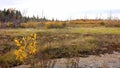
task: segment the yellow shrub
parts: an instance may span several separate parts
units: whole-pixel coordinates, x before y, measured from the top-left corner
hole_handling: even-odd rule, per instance
[[[29,61],[31,62],[29,63],[33,63],[34,55],[35,55],[37,51],[36,42],[36,34],[31,35],[26,37],[21,38],[23,39],[14,39],[14,41],[16,44],[17,48],[14,52],[15,55],[17,60],[24,62],[28,60]]]
[[[65,23],[61,22],[45,22],[45,27],[48,28],[63,28],[65,25]]]
[[[20,27],[25,28],[34,28],[39,27],[37,26],[41,23],[37,22],[29,22],[25,23],[21,23],[20,26]]]

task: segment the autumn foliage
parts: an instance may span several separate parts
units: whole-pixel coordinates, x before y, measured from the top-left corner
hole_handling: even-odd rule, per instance
[[[17,48],[14,53],[16,57],[16,60],[18,60],[22,62],[29,61],[32,63],[34,58],[34,54],[35,55],[37,51],[36,42],[36,34],[32,34],[29,36],[24,37],[21,39],[14,39],[14,41],[16,44]]]
[[[45,22],[45,27],[48,28],[61,28],[65,27],[65,23],[61,22]]]
[[[20,23],[20,27],[25,28],[34,28],[39,27],[37,26],[41,23],[37,22],[28,22],[26,23]]]

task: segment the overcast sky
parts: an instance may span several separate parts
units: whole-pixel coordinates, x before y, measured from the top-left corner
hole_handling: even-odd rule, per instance
[[[111,14],[113,16],[119,17],[120,19],[120,0],[0,0],[0,9],[9,8],[14,8],[21,11],[24,15],[31,16],[35,15],[36,16],[42,17],[42,15],[50,19],[55,18],[55,19],[64,20],[68,19],[85,18],[83,17],[92,18],[101,17],[101,18],[109,16]]]

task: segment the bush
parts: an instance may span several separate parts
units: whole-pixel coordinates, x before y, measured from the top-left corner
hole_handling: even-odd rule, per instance
[[[45,27],[48,28],[61,28],[65,27],[65,23],[61,22],[45,22]]]
[[[37,28],[40,23],[36,22],[29,22],[25,23],[21,23],[20,26],[20,27],[25,28]]]
[[[100,22],[101,25],[105,25],[105,23],[104,22]]]
[[[13,23],[11,22],[7,22],[6,25],[6,27],[13,27]]]
[[[27,61],[30,62],[30,63],[32,67],[33,68],[34,68],[34,59],[35,59],[34,55],[35,55],[37,51],[36,40],[36,34],[32,34],[29,36],[24,37],[21,39],[14,39],[14,41],[16,44],[17,48],[14,53],[16,57],[16,60],[18,60],[24,63]]]

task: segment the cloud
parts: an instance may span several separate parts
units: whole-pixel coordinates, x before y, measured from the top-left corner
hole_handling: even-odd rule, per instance
[[[119,2],[120,4],[119,0],[0,0],[0,8],[15,8],[22,11],[22,12],[26,12],[26,15],[32,16],[35,15],[37,16],[38,14],[41,18],[42,14],[42,10],[44,12],[44,16],[48,17],[49,18],[67,19],[70,17],[74,18],[78,17],[78,18],[82,15],[88,14],[92,14],[96,15],[95,14],[103,12],[104,13],[110,10],[112,10],[113,13],[119,13],[120,11],[119,12],[120,7],[118,6],[120,6]]]

